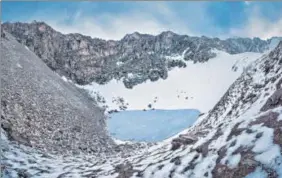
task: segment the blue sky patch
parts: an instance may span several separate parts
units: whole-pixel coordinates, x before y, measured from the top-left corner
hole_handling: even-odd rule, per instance
[[[34,20],[40,21],[44,21],[50,25],[55,29],[63,33],[80,33],[94,37],[109,39],[121,39],[125,34],[137,31],[141,33],[158,34],[163,31],[171,30],[177,33],[193,36],[199,36],[203,35],[207,36],[224,38],[237,36],[248,37],[260,37],[265,39],[274,36],[281,36],[282,32],[280,28],[282,25],[282,2],[252,2],[250,1],[232,2],[172,2],[90,2],[35,2],[2,2],[2,22],[9,21],[16,22],[14,21],[30,22]]]

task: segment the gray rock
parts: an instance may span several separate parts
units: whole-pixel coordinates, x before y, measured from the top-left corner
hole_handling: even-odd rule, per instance
[[[72,84],[64,81],[54,72],[49,68],[33,53],[20,44],[9,34],[5,33],[5,38],[1,39],[1,105],[3,122],[2,127],[11,139],[27,145],[52,152],[57,152],[66,153],[74,151],[83,151],[88,152],[92,150],[95,152],[106,151],[110,151],[114,143],[108,135],[106,130],[105,117],[103,112],[88,95],[80,90]],[[87,148],[86,150],[79,150],[80,144]]]
[[[126,164],[120,164],[115,167],[115,171],[118,172],[119,176],[118,174],[117,178],[130,178],[133,174],[134,172],[132,164],[128,162],[124,163]]]
[[[194,143],[198,140],[196,136],[195,135],[187,134],[182,134],[180,135],[176,138],[172,140],[171,144],[172,144],[171,150],[175,150],[179,148],[183,145],[189,145]]]
[[[272,96],[268,98],[268,99],[264,105],[261,109],[261,111],[266,111],[270,109],[272,109],[279,106],[282,106],[282,89],[279,89],[275,91]]]

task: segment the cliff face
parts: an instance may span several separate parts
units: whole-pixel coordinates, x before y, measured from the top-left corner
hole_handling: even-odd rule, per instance
[[[5,30],[10,33],[21,43],[25,45],[38,56],[53,70],[79,84],[88,84],[94,81],[100,84],[104,84],[114,78],[122,80],[127,88],[131,88],[134,86],[147,80],[155,81],[159,79],[166,79],[170,68],[177,67],[185,67],[185,61],[204,62],[217,55],[211,49],[215,49],[227,52],[231,54],[236,54],[246,52],[263,52],[269,48],[270,40],[265,41],[258,38],[251,39],[247,38],[237,38],[222,40],[217,38],[199,37],[192,37],[185,35],[179,35],[169,31],[160,34],[156,36],[137,33],[129,34],[118,41],[107,41],[78,34],[70,34],[66,35],[59,33],[43,22],[35,22],[31,23],[5,23],[2,25]]]
[[[1,116],[2,122],[1,126],[6,132],[11,140],[15,140],[23,144],[47,151],[64,153],[71,152],[90,152],[109,151],[114,144],[108,136],[106,132],[105,117],[103,111],[96,105],[94,100],[89,98],[87,94],[80,90],[72,84],[65,82],[32,52],[19,43],[10,34],[3,32],[1,40],[1,103],[2,111]]]

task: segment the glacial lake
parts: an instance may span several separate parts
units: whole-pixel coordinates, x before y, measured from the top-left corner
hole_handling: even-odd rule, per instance
[[[200,114],[200,111],[193,109],[164,110],[155,109],[157,110],[145,110],[147,111],[139,110],[134,110],[122,111],[115,113],[109,114],[109,118],[107,120],[108,130],[111,136],[117,139],[127,141],[136,141],[155,142],[164,140],[178,133],[191,126],[196,121]]]

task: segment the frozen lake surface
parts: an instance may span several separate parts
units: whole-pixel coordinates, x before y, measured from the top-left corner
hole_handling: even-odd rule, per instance
[[[192,125],[197,119],[200,113],[198,110],[192,109],[180,109],[176,110],[146,110],[148,111],[138,110],[123,111],[116,113],[110,114],[107,122],[109,131],[112,136],[120,140],[130,140],[139,141],[152,142],[161,141],[170,137],[182,131]]]

